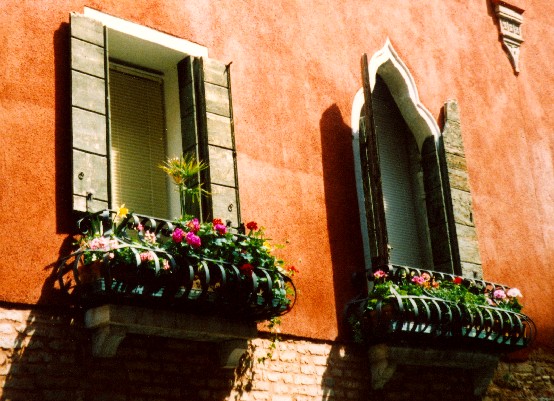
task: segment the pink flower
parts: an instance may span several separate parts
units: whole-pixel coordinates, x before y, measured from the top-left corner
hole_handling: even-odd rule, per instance
[[[375,279],[378,279],[387,277],[387,273],[382,270],[378,270],[373,274]]]
[[[180,243],[182,242],[185,235],[184,231],[180,228],[177,228],[173,231],[172,238],[175,243]]]
[[[188,228],[189,228],[191,232],[196,233],[200,230],[200,226],[199,222],[197,218],[195,218],[191,220],[186,224]]]
[[[152,251],[146,251],[139,254],[141,261],[142,262],[146,262],[154,260],[155,256],[154,252]]]
[[[143,225],[139,223],[136,228],[138,232],[139,231],[143,231],[144,230],[144,226]]]
[[[162,267],[164,270],[168,270],[170,269],[170,265],[167,259],[163,259],[162,266]]]
[[[96,237],[89,242],[88,245],[91,250],[96,250],[109,251],[117,247],[118,243],[117,240],[110,240],[109,238],[103,237]]]
[[[148,231],[144,233],[144,237],[147,242],[152,243],[152,244],[156,242],[156,237],[155,233]]]
[[[522,294],[520,290],[516,288],[511,288],[507,291],[506,295],[511,298],[522,297],[523,297]]]
[[[504,299],[506,298],[506,294],[504,290],[500,289],[498,289],[493,292],[493,298],[496,299]]]
[[[411,281],[419,285],[421,285],[425,284],[426,280],[423,276],[414,276]]]
[[[201,246],[201,238],[192,232],[188,232],[185,237],[186,242],[194,248],[197,248]]]
[[[214,229],[215,229],[217,233],[221,235],[226,234],[227,230],[227,227],[225,225],[221,224],[216,224],[215,226],[214,224]]]

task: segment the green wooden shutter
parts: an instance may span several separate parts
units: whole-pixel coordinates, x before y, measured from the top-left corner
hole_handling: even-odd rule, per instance
[[[377,139],[375,130],[371,91],[369,76],[367,55],[364,53],[361,64],[365,103],[363,109],[363,116],[360,122],[360,153],[363,185],[365,197],[365,204],[366,218],[368,225],[367,229],[370,243],[370,248],[372,259],[372,264],[374,269],[382,268],[388,264],[389,258],[387,233],[381,181],[381,177]]]
[[[428,137],[423,144],[421,153],[427,211],[434,265],[434,270],[450,273],[461,274],[461,267],[454,223],[451,198],[443,144],[441,135],[438,140],[433,137]]]
[[[208,169],[202,172],[199,179],[209,195],[201,199],[199,207],[190,209],[189,213],[199,215],[206,221],[215,218],[230,220],[233,226],[238,226],[241,222],[234,135],[229,66],[213,59],[188,57],[178,64],[183,153],[193,153],[201,160],[208,164]]]
[[[73,12],[70,16],[71,24],[71,118],[73,141],[73,209],[78,212],[95,211],[107,208],[109,203],[109,188],[106,104],[106,59],[104,27],[98,22]]]

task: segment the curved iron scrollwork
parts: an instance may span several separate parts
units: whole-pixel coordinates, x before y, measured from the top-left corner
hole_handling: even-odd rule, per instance
[[[112,227],[114,211],[104,211],[79,220],[78,225],[80,233],[86,235],[95,232],[102,232],[101,238],[110,242],[109,247],[96,250],[84,245],[61,261],[58,270],[58,280],[61,287],[86,307],[112,303],[167,307],[200,313],[218,314],[253,320],[263,320],[287,313],[294,305],[296,298],[296,290],[291,278],[276,270],[253,266],[251,271],[243,272],[238,267],[227,261],[176,253],[167,250],[163,245],[169,242],[177,225],[170,221],[129,213],[118,226],[117,234]],[[127,253],[125,264],[113,257],[113,249]],[[140,256],[148,251],[149,259],[147,268]],[[85,263],[85,255],[95,254],[94,262]],[[236,232],[233,237],[238,241],[246,235]],[[155,246],[144,237],[155,235]]]
[[[392,294],[386,299],[380,300],[370,311],[367,307],[369,298],[355,300],[348,305],[347,314],[358,340],[369,343],[392,342],[405,342],[427,344],[432,341],[433,345],[449,345],[474,347],[482,346],[488,351],[501,351],[512,350],[528,346],[536,336],[536,328],[534,323],[527,315],[493,305],[477,305],[453,302],[427,294],[419,295],[406,295],[392,289]],[[437,281],[454,280],[457,276],[445,273],[399,266],[393,266],[389,272],[390,281],[398,281],[406,277],[420,276],[425,272]],[[508,291],[509,287],[496,283],[475,279],[464,279],[464,285],[473,286],[483,291],[499,289]]]

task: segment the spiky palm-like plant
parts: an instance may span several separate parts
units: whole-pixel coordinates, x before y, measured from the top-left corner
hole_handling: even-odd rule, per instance
[[[180,200],[181,214],[183,218],[186,216],[186,212],[185,208],[186,204],[186,198],[189,197],[194,201],[195,200],[199,201],[202,194],[208,194],[208,192],[202,188],[202,184],[198,180],[198,174],[209,166],[205,163],[197,160],[193,154],[186,154],[179,157],[169,158],[164,164],[159,166],[163,171],[171,177],[178,188],[180,196]]]

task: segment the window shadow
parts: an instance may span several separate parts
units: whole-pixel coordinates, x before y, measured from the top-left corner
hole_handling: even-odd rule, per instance
[[[72,145],[70,108],[71,104],[70,91],[70,31],[68,23],[62,23],[59,28],[55,31],[53,41],[54,48],[55,72],[55,174],[56,200],[55,204],[56,220],[56,229],[58,233],[70,233],[74,231],[74,226],[72,216]]]
[[[339,330],[339,340],[348,339],[348,332],[344,319],[344,308],[347,303],[365,290],[365,267],[361,234],[354,168],[354,160],[352,148],[352,135],[351,128],[345,123],[338,105],[334,104],[323,112],[320,123],[325,202],[327,218],[327,229],[329,237],[331,254],[337,322]]]

